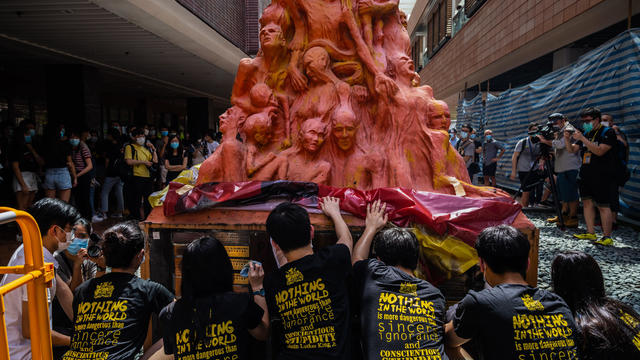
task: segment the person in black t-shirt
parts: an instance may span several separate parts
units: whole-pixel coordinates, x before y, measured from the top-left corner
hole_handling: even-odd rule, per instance
[[[280,319],[279,331],[274,331],[278,348],[274,350],[277,359],[351,359],[348,293],[346,279],[351,269],[350,255],[353,243],[348,227],[340,215],[339,200],[331,197],[324,197],[321,203],[323,212],[334,221],[338,238],[337,244],[325,248],[314,253],[312,245],[313,231],[307,212],[300,206],[286,202],[279,205],[268,216],[266,227],[279,264],[281,268],[267,275],[264,285],[269,314]]]
[[[13,183],[13,189],[16,195],[16,205],[19,210],[25,210],[33,204],[38,188],[38,174],[41,165],[44,165],[44,161],[37,152],[34,145],[34,137],[35,131],[27,127],[25,122],[22,122],[18,129],[12,146],[9,150],[8,159],[14,174]]]
[[[157,283],[137,277],[134,273],[144,261],[145,254],[144,247],[145,242],[144,235],[136,222],[125,222],[113,226],[105,231],[102,249],[107,266],[111,267],[111,273],[86,281],[77,288],[73,302],[74,326],[70,349],[63,355],[63,360],[97,359],[124,360],[134,359],[140,352],[146,336],[150,318],[152,313],[159,314],[164,307],[173,301],[174,297],[165,287]]]
[[[384,213],[386,206],[377,201],[367,207],[366,228],[360,239],[355,245],[352,257],[357,308],[360,308],[360,317],[364,358],[368,360],[379,359],[401,359],[414,358],[438,360],[449,359],[444,352],[444,334],[445,298],[439,290],[426,281],[416,278],[413,274],[417,266],[420,247],[416,237],[410,230],[399,228],[388,229],[377,232],[387,223],[387,217]],[[373,239],[376,259],[368,258]]]
[[[480,267],[488,284],[493,287],[478,292],[472,291],[459,303],[453,320],[446,325],[447,346],[458,346],[473,338],[479,347],[480,359],[501,360],[579,359],[578,351],[580,335],[577,331],[572,314],[565,302],[557,294],[529,286],[525,280],[530,246],[526,236],[516,229],[506,224],[485,229],[480,233],[475,246],[478,253]]]
[[[116,200],[116,207],[112,217],[117,218],[122,218],[124,209],[123,186],[123,173],[127,168],[124,162],[123,151],[123,147],[119,140],[121,137],[120,131],[112,127],[108,132],[107,138],[104,143],[102,149],[106,167],[105,178],[101,191],[101,208],[98,215],[101,220],[106,219],[109,208],[109,195],[113,189]]]
[[[167,173],[165,185],[167,185],[176,178],[183,170],[187,169],[188,160],[189,158],[187,153],[183,147],[179,137],[175,136],[170,138],[169,145],[169,149],[165,151],[164,161],[164,165],[168,172]]]
[[[613,150],[617,143],[616,135],[614,130],[601,124],[601,112],[596,108],[588,108],[579,113],[583,124],[584,135],[577,129],[572,136],[578,143],[569,145],[568,150],[573,153],[582,152],[582,164],[579,175],[580,181],[579,189],[583,204],[584,216],[587,227],[587,232],[583,234],[574,234],[575,238],[595,241],[596,244],[608,246],[613,245],[613,241],[611,237],[612,223],[611,203],[616,191],[617,183],[612,177],[615,169],[616,154]],[[600,214],[603,234],[602,238],[598,240],[595,230],[595,215],[594,202]]]
[[[249,281],[253,290],[258,290],[253,293],[254,297],[247,293],[233,293],[233,269],[225,248],[216,238],[206,237],[191,242],[183,254],[182,267],[181,299],[166,306],[160,314],[163,336],[165,355],[173,354],[176,360],[187,359],[234,359],[241,360],[249,358],[249,334],[260,340],[266,340],[268,333],[268,316],[262,283],[264,273],[262,266],[250,262]],[[216,271],[211,271],[214,263]]]
[[[640,360],[640,315],[630,306],[606,296],[602,272],[597,262],[591,255],[578,251],[567,251],[559,254],[553,259],[551,266],[551,274],[553,290],[565,300],[575,317],[576,323],[584,339],[581,350],[582,360],[614,360],[621,359]]]

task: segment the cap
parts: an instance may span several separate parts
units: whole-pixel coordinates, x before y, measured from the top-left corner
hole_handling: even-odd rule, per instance
[[[552,113],[552,114],[548,116],[548,120],[554,122],[559,121],[557,120],[561,120],[565,118],[567,118],[561,113]]]

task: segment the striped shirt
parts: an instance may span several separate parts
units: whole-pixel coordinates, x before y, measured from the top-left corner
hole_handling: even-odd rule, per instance
[[[88,147],[84,142],[80,142],[77,148],[72,150],[72,158],[75,168],[76,172],[79,172],[86,168],[87,164],[85,159],[91,158],[91,153]]]

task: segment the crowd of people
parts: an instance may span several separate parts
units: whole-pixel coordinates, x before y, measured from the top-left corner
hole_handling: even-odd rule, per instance
[[[630,177],[627,165],[629,158],[629,146],[626,134],[615,124],[612,115],[602,114],[596,107],[587,107],[579,113],[581,126],[571,124],[564,114],[552,113],[545,124],[532,123],[528,125],[528,136],[517,140],[513,153],[509,175],[510,179],[519,181],[521,195],[519,199],[521,205],[526,208],[547,202],[552,205],[550,196],[556,196],[562,213],[547,220],[551,223],[559,223],[562,217],[562,225],[571,228],[579,227],[578,212],[581,199],[587,232],[574,234],[575,238],[594,241],[598,245],[613,246],[612,232],[617,226],[617,214],[619,210],[619,191]],[[484,130],[484,142],[479,141],[473,128],[469,125],[463,125],[459,134],[454,128],[450,132],[451,143],[465,159],[470,177],[481,171],[484,178],[484,185],[495,186],[495,176],[497,164],[505,152],[505,145],[493,138],[492,130]],[[599,216],[602,235],[596,235],[596,207]],[[549,173],[557,187],[554,195]],[[483,164],[480,170],[479,162]]]
[[[145,235],[136,221],[125,221],[112,226],[99,236],[75,208],[62,200],[47,198],[38,201],[29,209],[42,231],[44,260],[53,263],[57,273],[48,292],[55,359],[249,359],[252,342],[269,340],[269,351],[276,359],[460,359],[472,357],[478,359],[640,359],[640,315],[630,306],[607,297],[600,267],[590,255],[575,250],[557,254],[551,265],[553,292],[533,287],[525,281],[529,263],[530,241],[518,230],[506,224],[487,228],[480,233],[475,244],[484,283],[447,310],[444,296],[438,288],[415,276],[421,245],[411,230],[387,224],[387,206],[379,201],[368,204],[364,231],[355,245],[348,227],[341,215],[339,199],[328,197],[321,199],[321,210],[334,222],[337,244],[313,249],[314,229],[305,208],[284,201],[271,211],[265,224],[278,268],[267,275],[259,262],[248,262],[249,292],[233,292],[234,269],[224,245],[212,235],[190,242],[181,260],[181,296],[177,301],[166,287],[135,275],[145,259]],[[22,287],[5,296],[8,341],[11,359],[31,359],[26,290]],[[150,320],[155,313],[162,339],[142,352]],[[10,258],[9,267],[24,264],[24,249],[21,245]],[[3,285],[20,275],[8,274],[2,280]]]
[[[5,169],[0,176],[0,183],[11,184],[15,197],[15,208],[26,210],[39,197],[57,198],[75,205],[83,217],[93,222],[102,221],[109,217],[120,219],[124,217],[140,220],[150,213],[150,203],[144,200],[154,191],[160,189],[179,175],[182,170],[201,163],[216,150],[221,135],[209,129],[202,137],[193,137],[188,133],[164,127],[157,129],[151,126],[123,126],[116,122],[112,123],[102,139],[95,130],[68,129],[63,125],[49,125],[41,136],[36,134],[35,123],[24,119],[16,129],[11,129],[10,141],[0,142],[0,169]]]

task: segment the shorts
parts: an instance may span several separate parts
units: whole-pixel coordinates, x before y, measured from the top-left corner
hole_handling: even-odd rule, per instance
[[[54,168],[46,169],[45,174],[45,180],[43,186],[44,189],[49,190],[67,190],[72,188],[71,177],[68,168],[64,167],[65,168]]]
[[[22,171],[22,176],[25,183],[27,187],[26,191],[30,192],[34,192],[38,190],[38,180],[37,176],[34,172],[26,171]],[[24,191],[21,186],[16,177],[14,177],[13,182],[13,192],[19,192]]]
[[[593,200],[597,207],[606,208],[612,207],[611,205],[617,192],[617,184],[609,178],[598,176],[592,177],[581,177],[579,188],[580,192],[580,196],[582,200]]]
[[[560,201],[567,203],[577,201],[579,200],[578,187],[577,178],[579,170],[570,170],[566,171],[557,173],[558,196]]]
[[[529,192],[535,189],[535,187],[538,183],[540,180],[536,171],[532,172],[530,176],[528,176],[530,173],[531,172],[523,171],[518,172],[518,173],[522,190],[524,192]],[[525,185],[525,179],[527,183]]]
[[[493,163],[483,165],[483,176],[486,176],[491,177],[495,176],[497,167],[497,162],[491,162]]]

